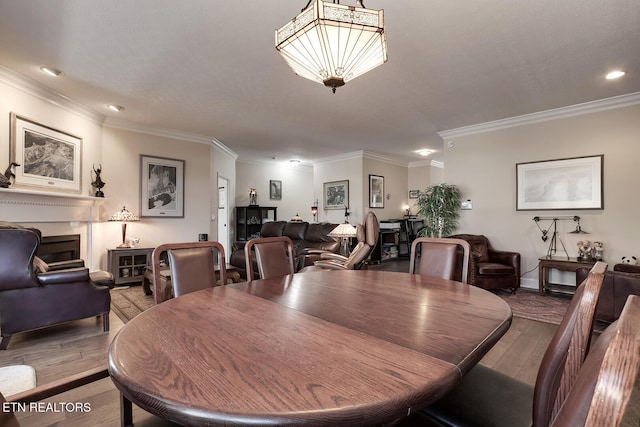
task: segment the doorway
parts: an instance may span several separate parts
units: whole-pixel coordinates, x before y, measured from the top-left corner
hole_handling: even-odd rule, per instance
[[[229,224],[229,180],[219,175],[218,176],[218,232],[217,234],[219,243],[223,246],[227,260],[228,262],[230,255],[230,249],[229,240],[230,242],[228,222]]]

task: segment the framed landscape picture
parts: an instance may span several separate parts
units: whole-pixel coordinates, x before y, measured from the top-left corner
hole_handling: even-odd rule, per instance
[[[417,199],[419,196],[419,190],[409,190],[409,199]]]
[[[375,175],[369,175],[369,208],[384,208],[384,177]]]
[[[10,161],[19,165],[14,168],[16,187],[34,187],[55,192],[81,193],[82,143],[82,138],[61,130],[41,124],[12,112],[10,116]]]
[[[154,157],[146,155],[141,155],[141,203],[140,216],[145,217],[171,217],[180,218],[184,217],[184,161],[159,157]]]
[[[516,210],[552,210],[575,209],[603,209],[603,155],[589,156],[532,162],[516,164]]]
[[[340,181],[326,182],[323,184],[324,198],[324,209],[343,209],[349,205],[349,181],[347,180]]]

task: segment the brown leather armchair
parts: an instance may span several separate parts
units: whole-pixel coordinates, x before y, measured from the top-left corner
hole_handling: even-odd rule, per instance
[[[458,234],[449,237],[465,240],[471,245],[471,255],[469,265],[469,284],[486,289],[510,289],[514,294],[520,286],[521,262],[519,253],[507,251],[499,251],[492,248],[488,240],[484,235]]]
[[[32,229],[25,228],[13,223],[0,222],[0,327],[1,333],[0,350],[6,349],[10,339],[13,334],[45,327],[69,321],[95,316],[103,316],[103,331],[109,331],[110,294],[108,286],[97,286],[91,281],[88,268],[75,268],[59,271],[37,272],[34,266],[34,258],[39,242],[38,233]]]

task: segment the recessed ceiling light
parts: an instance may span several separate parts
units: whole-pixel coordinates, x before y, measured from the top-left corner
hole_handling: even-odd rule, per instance
[[[606,75],[606,79],[610,80],[619,78],[625,75],[627,73],[625,72],[620,70],[616,70],[611,72]]]
[[[44,67],[40,67],[40,70],[45,73],[51,76],[56,77],[64,74],[63,72],[57,69],[50,67],[46,67],[42,66]]]
[[[292,159],[288,162],[292,163],[297,164],[295,163],[299,163],[302,161],[298,159]]]
[[[125,109],[123,106],[112,104],[110,104],[106,107],[115,112],[120,112],[124,110]]]
[[[418,150],[415,152],[422,156],[429,156],[433,151],[434,150],[422,149],[420,150]]]

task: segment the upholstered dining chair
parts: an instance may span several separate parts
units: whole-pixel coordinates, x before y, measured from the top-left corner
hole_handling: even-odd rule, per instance
[[[291,239],[285,236],[277,237],[256,238],[248,241],[245,246],[245,256],[247,280],[249,281],[254,280],[254,271],[252,267],[252,262],[251,251],[255,251],[255,257],[260,277],[264,279],[284,276],[295,273],[293,243]]]
[[[360,224],[356,225],[356,238],[358,242],[351,251],[348,257],[328,251],[317,251],[309,250],[310,254],[319,254],[321,259],[314,262],[314,265],[303,268],[301,272],[328,270],[336,270],[340,269],[347,270],[351,269],[358,270],[366,267],[365,263],[376,245],[379,237],[379,224],[376,215],[370,211],[367,214],[363,225]]]
[[[404,426],[422,425],[461,426],[547,427],[552,423],[576,380],[589,348],[595,314],[595,308],[607,265],[602,262],[596,262],[587,279],[579,285],[563,318],[544,355],[533,387],[479,364],[463,377],[461,382],[455,389],[438,401],[399,423]]]
[[[451,280],[456,279],[456,270],[459,264],[458,248],[462,248],[463,253],[462,258],[461,281],[466,284],[468,283],[468,271],[470,256],[470,246],[468,242],[462,239],[444,238],[437,238],[419,237],[414,240],[411,247],[409,267],[409,273],[416,274],[416,263],[417,265],[417,274]]]
[[[161,270],[169,268],[173,293],[175,297],[206,288],[216,286],[216,267],[214,263],[213,250],[217,250],[220,284],[226,284],[226,260],[223,246],[219,242],[211,241],[204,242],[170,243],[160,245],[154,249],[152,256],[152,266],[154,286],[154,296],[157,304],[167,298],[165,290],[161,288]],[[168,258],[169,266],[160,266],[161,255],[166,252]]]
[[[592,346],[571,390],[551,427],[598,426],[618,427],[622,424],[637,378],[640,361],[640,296],[630,295],[618,320],[608,326]],[[634,411],[632,419],[625,420],[625,425],[638,425],[638,413]]]

